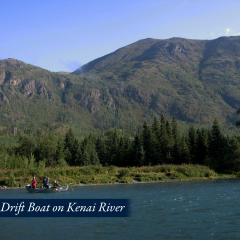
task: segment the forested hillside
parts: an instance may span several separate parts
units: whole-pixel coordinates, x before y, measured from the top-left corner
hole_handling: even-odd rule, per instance
[[[240,172],[240,138],[235,136],[233,137],[224,136],[221,131],[218,123],[215,119],[211,129],[196,129],[191,125],[185,135],[179,132],[178,124],[175,118],[170,121],[166,119],[163,115],[159,123],[156,117],[150,126],[145,121],[142,128],[134,135],[128,134],[120,129],[111,129],[103,133],[102,136],[97,136],[91,133],[80,141],[76,137],[70,128],[65,135],[57,133],[50,132],[46,135],[40,135],[36,136],[30,135],[19,135],[19,146],[0,146],[0,169],[11,169],[26,168],[33,169],[49,167],[83,166],[94,165],[99,165],[108,166],[113,165],[122,167],[139,166],[137,167],[167,164],[173,164],[177,165],[186,164],[196,164],[205,165],[217,171],[227,173]]]
[[[150,123],[155,115],[159,117],[163,114],[168,118],[174,116],[180,122],[185,122],[193,124],[211,125],[216,117],[220,123],[234,124],[236,120],[236,112],[240,106],[240,37],[223,37],[213,40],[191,40],[179,38],[174,38],[165,40],[151,39],[145,39],[121,48],[114,52],[93,61],[85,65],[71,74],[65,73],[55,73],[12,59],[0,60],[0,109],[1,133],[6,134],[8,130],[17,127],[19,131],[28,128],[36,129],[40,125],[60,130],[65,129],[70,125],[81,128],[86,132],[94,129],[98,131],[106,130],[115,127],[119,128],[125,126],[135,128],[145,122]]]
[[[165,40],[147,39],[142,40],[122,48],[110,54],[95,60],[85,65],[80,69],[75,71],[74,74],[83,74],[103,79],[108,84],[110,92],[114,100],[115,106],[121,106],[122,99],[128,100],[133,105],[137,115],[137,106],[146,107],[158,114],[174,115],[178,119],[185,121],[196,123],[207,123],[212,122],[214,118],[218,118],[221,122],[232,119],[240,103],[239,85],[240,63],[240,37],[222,37],[211,41],[193,40],[174,38]]]

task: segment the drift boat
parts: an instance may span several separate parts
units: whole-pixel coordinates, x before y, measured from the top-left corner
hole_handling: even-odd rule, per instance
[[[47,189],[43,187],[32,188],[30,185],[25,185],[26,188],[28,192],[33,193],[50,193],[63,192],[68,190],[69,186],[70,185],[65,185],[57,187],[52,187],[48,189]]]

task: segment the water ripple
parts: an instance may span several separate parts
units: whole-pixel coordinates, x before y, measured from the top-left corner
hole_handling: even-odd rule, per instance
[[[240,196],[240,179],[220,179],[222,180],[202,181],[196,181],[165,183],[132,184],[126,185],[115,185],[74,187],[73,190],[65,193],[53,195],[47,194],[29,194],[24,189],[14,190],[0,190],[0,199],[17,198],[45,199],[52,198],[98,199],[101,198],[128,198],[132,200],[131,205],[131,217],[127,218],[36,218],[32,219],[26,218],[1,218],[0,225],[0,238],[21,239],[39,239],[43,238],[48,239],[66,239],[64,238],[83,239],[159,239],[240,239],[240,206],[239,202]]]

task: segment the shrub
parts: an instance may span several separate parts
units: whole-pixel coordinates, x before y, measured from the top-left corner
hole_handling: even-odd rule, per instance
[[[16,185],[14,173],[11,171],[12,172],[8,172],[8,177],[6,181],[6,185],[9,187],[15,187]]]
[[[105,168],[101,166],[94,166],[95,172],[97,174],[105,174],[106,172]]]
[[[95,170],[93,166],[85,166],[87,167],[83,167],[78,171],[80,172],[84,175],[94,175],[95,174]]]
[[[167,176],[171,179],[183,179],[187,177],[181,173],[177,172],[170,172],[165,175]]]
[[[137,177],[136,180],[142,182],[148,182],[153,180],[147,177]]]
[[[123,183],[129,183],[133,182],[133,179],[130,177],[125,177],[121,178],[122,179],[118,182]]]
[[[122,169],[118,171],[119,175],[119,177],[130,177],[130,173],[129,169]]]
[[[107,168],[107,172],[105,173],[110,173],[114,175],[117,174],[117,167],[112,165],[111,166]]]

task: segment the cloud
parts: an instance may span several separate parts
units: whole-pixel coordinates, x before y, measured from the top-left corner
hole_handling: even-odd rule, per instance
[[[60,60],[60,61],[68,70],[68,71],[72,72],[76,70],[82,66],[82,62],[81,64],[80,62],[76,60],[75,61],[67,60],[69,61]]]
[[[240,36],[240,33],[236,33],[238,34],[234,34],[234,36]]]
[[[226,35],[228,35],[231,29],[229,28],[227,28],[225,34]]]

